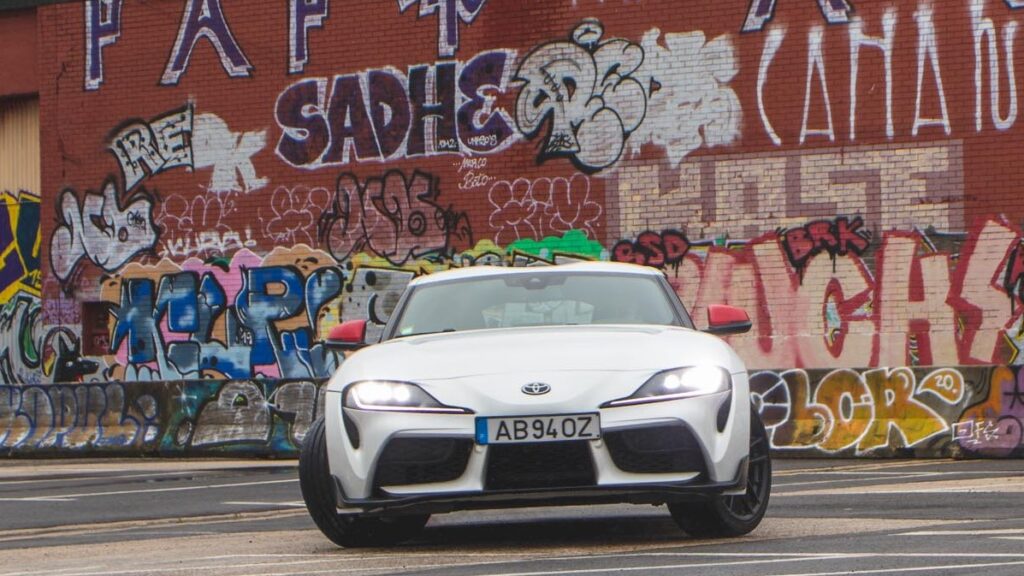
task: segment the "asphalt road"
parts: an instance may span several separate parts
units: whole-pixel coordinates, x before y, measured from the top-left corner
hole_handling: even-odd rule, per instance
[[[973,574],[1019,576],[1024,573],[1024,461],[844,461],[776,460],[772,504],[763,525],[748,537],[728,540],[691,540],[676,528],[663,507],[619,506],[476,512],[434,516],[421,537],[394,549],[348,550],[337,548],[318,533],[302,506],[294,462],[191,460],[95,460],[39,462],[22,460],[0,462],[0,576],[84,576],[202,574],[283,576],[317,574],[544,575],[608,574],[741,576],[748,575],[831,576],[841,574]]]

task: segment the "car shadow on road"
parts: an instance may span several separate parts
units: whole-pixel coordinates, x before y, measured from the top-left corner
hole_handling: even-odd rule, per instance
[[[505,521],[490,520],[479,522],[452,525],[428,526],[419,537],[403,545],[403,547],[433,548],[456,546],[463,551],[467,546],[482,549],[498,546],[520,545],[538,548],[585,544],[601,545],[610,543],[621,544],[661,542],[679,542],[691,539],[676,526],[666,512],[664,518],[649,515],[632,517],[613,516],[561,519],[537,519]]]

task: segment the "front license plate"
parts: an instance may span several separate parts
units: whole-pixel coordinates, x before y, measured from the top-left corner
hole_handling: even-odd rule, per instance
[[[600,428],[599,413],[585,414],[518,417],[476,418],[476,440],[478,444],[523,443],[592,439],[600,438]]]

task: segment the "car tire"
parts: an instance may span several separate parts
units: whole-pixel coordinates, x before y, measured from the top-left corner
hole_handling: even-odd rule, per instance
[[[679,527],[690,535],[696,537],[734,537],[749,533],[759,525],[767,509],[771,488],[771,464],[769,440],[766,430],[756,411],[752,409],[751,420],[750,456],[746,493],[739,496],[716,495],[703,502],[670,503],[669,509],[674,520]]]
[[[299,462],[300,488],[307,508],[316,525],[327,538],[341,547],[366,547],[389,546],[403,542],[419,534],[429,519],[429,515],[415,515],[375,517],[366,517],[355,514],[342,514],[337,512],[333,488],[328,463],[324,418],[320,417],[314,422],[307,432],[301,448]]]

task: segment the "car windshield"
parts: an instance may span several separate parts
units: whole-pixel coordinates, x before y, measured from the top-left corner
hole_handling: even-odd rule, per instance
[[[393,335],[399,337],[430,333],[499,328],[563,325],[630,324],[683,325],[666,290],[656,277],[634,274],[598,274],[544,272],[533,274],[523,273],[475,278],[419,286],[414,288],[399,313]]]

